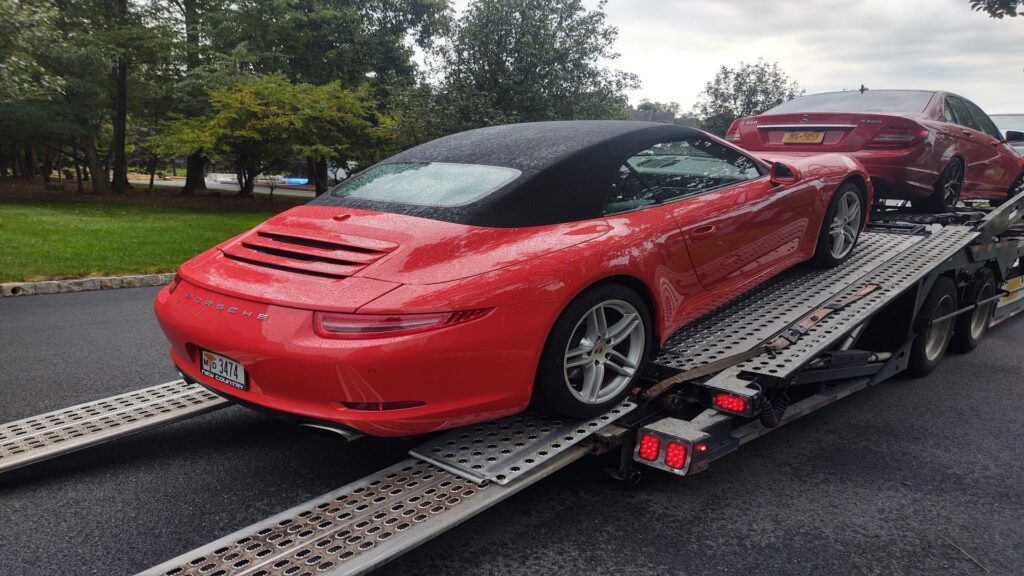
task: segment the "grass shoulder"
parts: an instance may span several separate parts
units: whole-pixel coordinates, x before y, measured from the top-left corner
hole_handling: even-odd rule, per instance
[[[205,196],[185,198],[169,193],[145,198],[138,194],[97,196],[63,193],[58,197],[38,193],[29,195],[7,190],[0,194],[0,270],[0,282],[72,278],[94,276],[167,272],[175,270],[183,261],[212,246],[252,227],[274,214],[301,203],[297,200]]]

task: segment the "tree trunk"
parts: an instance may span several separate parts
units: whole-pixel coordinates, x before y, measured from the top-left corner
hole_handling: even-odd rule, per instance
[[[36,175],[35,164],[34,146],[30,144],[26,144],[22,160],[22,177],[25,179],[31,179]]]
[[[84,193],[83,184],[83,175],[80,161],[77,155],[72,159],[73,161],[75,170],[77,191],[80,193]],[[74,152],[76,148],[72,147],[72,151]]]
[[[205,177],[205,171],[209,158],[203,155],[201,150],[187,157],[186,162],[186,167],[187,171],[185,184],[182,190],[182,195],[191,195],[200,190],[206,190]]]
[[[325,158],[319,158],[307,157],[307,171],[310,182],[314,184],[315,188],[315,195],[319,196],[326,192],[329,187],[328,183],[327,162]]]
[[[96,194],[106,194],[110,192],[110,187],[107,173],[101,162],[95,143],[91,140],[87,140],[84,145],[85,154],[92,180],[92,191]]]
[[[149,191],[151,195],[154,190],[154,184],[155,174],[157,166],[157,158],[155,155],[151,155],[149,162],[148,170],[149,176]]]
[[[125,46],[121,46],[122,50],[114,65],[114,92],[112,116],[113,132],[112,150],[113,154],[112,165],[112,191],[124,194],[130,187],[127,177],[126,144],[128,93],[128,74],[127,51]],[[114,25],[120,28],[127,24],[128,0],[114,0],[113,5]]]
[[[53,170],[53,159],[50,153],[48,151],[43,160],[40,171],[43,178],[43,183],[49,183],[51,180],[51,174]]]

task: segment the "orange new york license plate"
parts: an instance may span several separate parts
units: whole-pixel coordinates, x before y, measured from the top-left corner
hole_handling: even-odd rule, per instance
[[[825,133],[820,131],[793,131],[791,132],[786,132],[783,136],[782,143],[787,144],[821,144],[823,141]]]

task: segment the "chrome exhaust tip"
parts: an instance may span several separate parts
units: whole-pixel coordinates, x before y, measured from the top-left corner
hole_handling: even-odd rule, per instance
[[[316,437],[333,440],[342,439],[349,442],[362,438],[364,435],[353,430],[326,425],[304,422],[299,424],[299,428],[308,433]]]

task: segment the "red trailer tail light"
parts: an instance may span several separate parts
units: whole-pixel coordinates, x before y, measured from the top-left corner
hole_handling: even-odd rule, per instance
[[[725,393],[715,393],[713,399],[714,408],[724,411],[743,415],[747,415],[750,405],[748,399],[742,396]]]
[[[177,288],[181,281],[181,278],[176,272],[172,280],[169,284],[168,289],[169,293],[173,294]]]
[[[739,120],[734,120],[730,126],[725,136],[725,140],[730,142],[735,143],[741,142],[742,139],[740,134],[739,125]]]
[[[658,436],[651,434],[644,434],[640,440],[640,445],[638,453],[643,460],[653,461],[657,460],[660,452],[660,440]]]
[[[323,337],[343,339],[363,339],[404,335],[431,330],[478,319],[486,315],[492,309],[479,309],[466,311],[417,314],[402,314],[384,315],[317,312],[314,315],[314,328],[317,334]]]
[[[664,461],[666,466],[675,469],[681,469],[685,466],[688,449],[686,445],[678,442],[669,442],[666,451],[665,459]]]
[[[923,128],[885,128],[874,137],[865,148],[872,149],[896,149],[907,148],[917,144],[927,136],[928,131]]]

